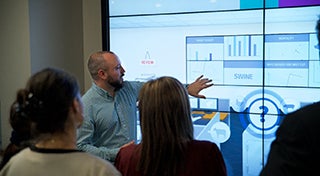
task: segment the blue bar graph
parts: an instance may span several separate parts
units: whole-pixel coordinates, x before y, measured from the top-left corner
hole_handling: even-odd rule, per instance
[[[196,51],[195,56],[195,60],[198,60],[198,53],[199,55],[198,51]]]

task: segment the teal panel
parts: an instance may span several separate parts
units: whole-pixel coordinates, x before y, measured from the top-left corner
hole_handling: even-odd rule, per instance
[[[263,6],[263,0],[240,0],[240,9],[251,9],[262,8]]]
[[[272,8],[279,7],[279,1],[277,0],[266,0],[266,8]]]

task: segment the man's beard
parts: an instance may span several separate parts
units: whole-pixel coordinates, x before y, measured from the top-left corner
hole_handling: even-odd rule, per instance
[[[115,88],[115,90],[118,90],[123,87],[122,81],[121,83],[119,80],[114,80],[113,78],[109,77],[107,81],[109,81],[107,82]]]

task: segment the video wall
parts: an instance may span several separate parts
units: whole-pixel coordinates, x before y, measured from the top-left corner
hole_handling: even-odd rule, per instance
[[[320,2],[316,0],[259,0],[253,2],[249,0],[211,1],[186,1],[154,0],[148,1],[110,0],[105,3],[108,14],[104,14],[104,20],[109,27],[105,31],[108,35],[103,39],[105,44],[104,49],[114,51],[119,57],[126,72],[124,79],[129,80],[144,81],[165,75],[174,76],[185,84],[193,82],[198,76],[203,75],[213,80],[214,86],[201,91],[208,98],[202,99],[190,97],[194,127],[194,138],[201,140],[208,140],[216,143],[222,152],[227,166],[228,175],[257,176],[266,162],[271,142],[275,139],[275,133],[285,114],[292,112],[306,105],[320,100],[320,77],[319,44],[317,40],[315,28],[316,22],[320,13]],[[140,141],[139,122],[137,121],[136,141]]]

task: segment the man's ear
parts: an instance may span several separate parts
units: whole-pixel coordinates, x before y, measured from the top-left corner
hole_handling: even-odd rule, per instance
[[[102,79],[106,79],[107,76],[107,72],[105,70],[101,69],[99,69],[98,74],[98,76]]]

